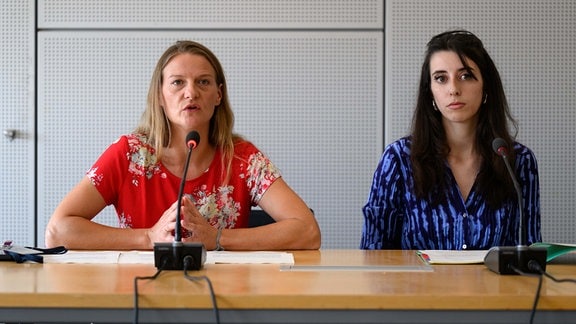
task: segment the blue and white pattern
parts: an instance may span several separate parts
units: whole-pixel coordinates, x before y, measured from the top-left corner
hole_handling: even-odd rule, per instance
[[[410,158],[410,139],[402,138],[387,146],[375,172],[367,203],[363,208],[364,222],[360,249],[409,249],[468,250],[488,249],[494,246],[516,246],[519,242],[519,214],[516,199],[507,201],[497,209],[489,208],[474,184],[465,202],[463,200],[452,172],[448,172],[451,178],[446,194],[446,202],[436,206],[425,200],[418,199],[413,190],[413,176]],[[532,150],[516,142],[514,148],[516,156],[514,168],[522,190],[523,200],[523,210],[527,232],[527,244],[541,241],[540,219],[539,184],[537,162]]]

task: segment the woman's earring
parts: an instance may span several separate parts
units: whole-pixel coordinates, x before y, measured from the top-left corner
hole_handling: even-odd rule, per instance
[[[438,111],[438,108],[434,100],[432,100],[432,104],[435,111]]]
[[[487,96],[487,92],[484,96],[483,104],[486,104],[488,95]]]

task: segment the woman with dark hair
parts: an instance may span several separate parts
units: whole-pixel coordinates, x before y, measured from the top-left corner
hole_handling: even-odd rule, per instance
[[[319,227],[311,210],[283,179],[278,168],[253,144],[233,132],[234,116],[229,103],[226,80],[222,66],[216,56],[204,45],[191,41],[178,41],[167,49],[158,61],[151,79],[146,108],[139,124],[132,134],[123,135],[104,152],[77,186],[64,198],[51,217],[46,230],[46,243],[47,247],[63,245],[70,249],[152,249],[155,242],[173,242],[175,234],[177,207],[181,207],[182,242],[201,242],[208,250],[270,250],[319,249],[321,242]],[[275,223],[248,229],[248,219],[251,207],[258,205],[274,219]],[[104,226],[91,220],[108,205],[113,205],[118,215],[119,227]],[[187,166],[187,135],[195,130],[200,137]],[[177,203],[179,187],[185,169],[184,195],[181,206]]]
[[[501,157],[492,150],[493,139],[500,138],[509,146],[508,159],[522,190],[522,209],[527,230],[526,244],[541,241],[540,222],[539,184],[536,158],[530,149],[515,141],[517,125],[510,112],[497,68],[481,42],[475,35],[465,30],[455,30],[436,35],[429,42],[422,67],[417,101],[412,122],[411,134],[392,143],[386,147],[375,172],[367,203],[363,208],[364,223],[360,247],[364,249],[432,249],[447,250],[488,249],[493,246],[517,245],[522,241],[518,236],[521,215],[513,182]],[[510,134],[509,125],[515,130]]]

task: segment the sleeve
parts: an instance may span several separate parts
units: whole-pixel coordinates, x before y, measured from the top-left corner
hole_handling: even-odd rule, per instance
[[[522,187],[523,203],[523,210],[525,222],[527,245],[542,241],[541,234],[541,218],[540,203],[539,180],[537,161],[532,151],[525,147],[521,146],[516,156],[516,168],[518,171],[518,175],[519,181]]]
[[[399,195],[401,191],[402,181],[401,174],[403,173],[399,157],[391,145],[384,152],[374,173],[372,184],[366,205],[363,208],[364,222],[360,247],[362,249],[400,249],[402,216],[401,212]]]
[[[122,171],[128,168],[127,150],[128,144],[126,136],[122,136],[108,147],[101,155],[87,173],[87,176],[102,196],[108,205],[116,203],[123,179]]]
[[[266,155],[250,143],[247,153],[248,153],[248,165],[246,174],[247,178],[246,180],[247,184],[253,204],[256,206],[264,194],[274,181],[281,177],[280,171],[271,161]]]

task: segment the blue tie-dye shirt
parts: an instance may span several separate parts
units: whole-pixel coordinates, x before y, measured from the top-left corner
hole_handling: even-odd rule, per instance
[[[519,242],[519,213],[516,199],[507,201],[498,209],[490,209],[474,184],[466,201],[464,201],[452,173],[448,172],[450,180],[445,204],[433,205],[426,200],[418,199],[413,190],[413,173],[410,158],[410,139],[402,138],[387,146],[375,171],[371,190],[366,204],[363,209],[364,221],[360,249],[435,249],[444,250],[487,249],[493,246],[516,246]],[[527,244],[541,241],[540,219],[539,183],[536,159],[531,150],[516,142],[514,148],[516,156],[514,168],[522,190],[523,200],[523,209],[527,231]]]

